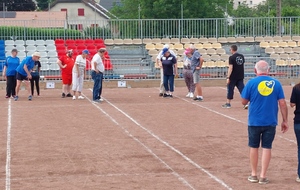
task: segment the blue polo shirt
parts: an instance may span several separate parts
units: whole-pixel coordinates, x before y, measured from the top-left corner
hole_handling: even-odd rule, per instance
[[[198,50],[195,50],[192,56],[191,61],[191,68],[194,73],[196,69],[196,67],[200,66],[200,59],[201,55]]]
[[[17,68],[16,71],[22,75],[25,76],[27,76],[27,74],[24,69],[24,66],[26,63],[28,71],[30,72],[30,70],[32,70],[35,65],[35,61],[32,58],[32,56],[27,56],[21,63]]]
[[[17,57],[8,56],[6,59],[6,61],[4,65],[5,67],[6,65],[6,76],[15,76],[16,74],[16,69],[19,65],[20,63],[20,59]]]
[[[250,80],[246,85],[241,94],[242,98],[246,99],[250,101],[248,115],[248,126],[273,126],[275,127],[278,123],[278,100],[285,98],[282,86],[279,81],[275,79],[268,76],[259,76]]]
[[[176,57],[174,55],[170,54],[171,55],[167,57],[163,56],[161,59],[164,75],[174,75],[174,64],[178,63],[177,62]]]

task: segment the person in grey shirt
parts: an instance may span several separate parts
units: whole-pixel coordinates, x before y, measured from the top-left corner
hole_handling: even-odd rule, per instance
[[[200,72],[204,61],[199,52],[192,44],[190,47],[192,55],[191,63],[191,67],[193,74],[193,80],[196,87],[195,88],[195,93],[196,93],[194,97],[195,97],[194,100],[197,101],[203,101],[202,90],[200,83]]]

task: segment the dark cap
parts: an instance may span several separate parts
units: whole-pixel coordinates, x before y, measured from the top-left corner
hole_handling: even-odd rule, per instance
[[[14,49],[11,50],[11,52],[18,52],[18,50],[14,48]]]

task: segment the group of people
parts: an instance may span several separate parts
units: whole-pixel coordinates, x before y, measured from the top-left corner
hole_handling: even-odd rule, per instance
[[[20,59],[17,57],[18,51],[17,49],[12,49],[11,54],[11,56],[8,56],[5,61],[3,70],[2,74],[4,78],[5,78],[7,82],[6,89],[6,98],[14,98],[15,101],[17,101],[19,97],[18,95],[22,81],[24,81],[28,92],[28,100],[32,100],[32,97],[34,93],[34,82],[36,87],[38,97],[40,94],[39,81],[40,77],[39,72],[40,74],[41,63],[39,62],[40,54],[39,52],[36,52],[31,56],[26,57],[20,64]]]
[[[20,64],[20,59],[17,57],[18,51],[17,49],[12,49],[11,56],[7,56],[4,66],[3,72],[3,76],[6,80],[6,98],[12,97],[16,102],[19,98],[19,91],[23,80],[25,84],[28,94],[28,100],[32,100],[34,93],[34,82],[36,87],[38,97],[40,94],[40,90],[39,85],[41,64],[39,60],[41,56],[39,52],[34,52],[31,56],[27,56]],[[86,75],[85,70],[87,62],[87,58],[90,54],[88,50],[83,50],[81,55],[78,55],[75,59],[73,56],[73,50],[67,50],[66,54],[58,59],[57,63],[61,69],[62,85],[62,98],[68,97],[72,97],[73,100],[80,99],[84,99],[81,93],[83,88],[84,75]],[[102,83],[103,79],[104,67],[103,61],[106,50],[105,48],[101,48],[93,57],[91,64],[91,74],[94,81],[93,95],[92,96],[93,102],[98,103],[104,100],[101,98],[102,88]],[[71,90],[73,91],[73,95],[71,94]]]
[[[81,93],[83,88],[83,82],[86,75],[86,70],[87,58],[90,54],[88,50],[83,50],[81,55],[79,55],[74,59],[72,50],[67,50],[66,55],[59,58],[57,62],[61,69],[62,83],[62,98],[68,97],[72,97],[73,100],[80,99],[84,99]],[[93,92],[92,97],[93,102],[98,103],[104,100],[101,97],[102,91],[102,87],[104,68],[103,60],[105,59],[104,54],[105,56],[106,48],[100,48],[97,53],[93,57],[91,63],[91,75],[94,82]],[[73,91],[73,95],[71,94],[71,90]],[[71,87],[72,84],[72,89]]]

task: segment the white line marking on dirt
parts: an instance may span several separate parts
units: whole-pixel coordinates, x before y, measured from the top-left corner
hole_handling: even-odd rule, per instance
[[[11,180],[11,173],[10,169],[11,157],[11,99],[9,99],[8,104],[8,113],[7,130],[7,139],[6,156],[6,186],[6,190],[10,190]]]
[[[195,190],[195,188],[186,180],[176,172],[175,173],[174,169],[170,166],[157,155],[148,147],[137,138],[131,134],[128,130],[121,125],[111,116],[101,108],[98,106],[102,104],[100,103],[94,103],[86,96],[82,93],[83,96],[89,101],[98,109],[104,114],[114,123],[119,127],[130,137],[137,142],[143,147],[158,160],[168,169],[171,170],[173,175],[177,177],[179,181],[180,181],[185,185],[189,187],[191,189]],[[91,91],[93,90],[91,89],[90,89]]]
[[[233,189],[220,179],[215,176],[207,170],[202,167],[196,163],[188,157],[181,152],[159,137],[146,128],[144,127],[135,120],[133,118],[123,111],[109,101],[107,99],[103,98],[105,101],[117,110],[124,115],[134,123],[149,134],[169,148],[173,151],[180,155],[183,158],[198,169],[205,173],[210,177],[229,190],[231,190]],[[139,142],[142,144],[138,139],[137,138],[138,142]],[[125,129],[124,129],[124,130],[128,131]],[[151,149],[150,151],[152,152]],[[155,155],[154,152],[153,154]],[[97,105],[96,107],[98,107]],[[135,138],[134,136],[133,138]]]

